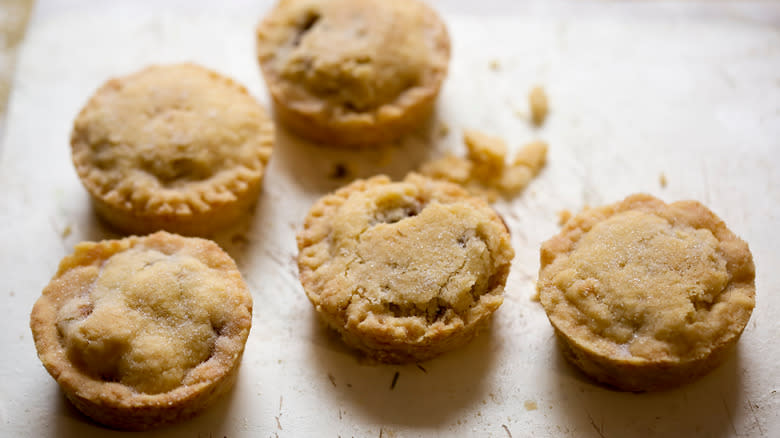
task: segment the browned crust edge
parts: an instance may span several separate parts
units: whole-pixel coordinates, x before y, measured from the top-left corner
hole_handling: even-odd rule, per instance
[[[269,85],[275,113],[279,121],[288,127],[295,134],[305,139],[327,145],[354,148],[378,145],[391,142],[420,126],[430,119],[435,107],[438,90],[423,97],[413,104],[406,107],[395,116],[378,118],[370,122],[359,120],[351,120],[343,121],[325,117],[321,114],[301,111],[285,104],[281,95],[275,92],[276,87]]]
[[[235,194],[237,198],[232,203],[216,206],[204,212],[192,212],[188,215],[172,214],[151,214],[121,207],[105,201],[102,197],[91,188],[85,185],[91,197],[93,208],[98,215],[107,225],[123,233],[143,235],[162,230],[187,236],[206,236],[238,222],[240,218],[249,213],[256,204],[258,196],[262,189],[262,178],[257,181],[253,181],[245,191]]]

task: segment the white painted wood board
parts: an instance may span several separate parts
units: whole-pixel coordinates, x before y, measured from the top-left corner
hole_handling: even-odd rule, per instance
[[[447,21],[453,41],[451,72],[439,101],[437,117],[451,128],[444,139],[424,130],[405,139],[399,147],[363,152],[332,151],[302,142],[281,129],[256,212],[237,228],[214,237],[236,259],[252,291],[255,304],[253,323],[237,386],[225,399],[193,420],[152,432],[149,436],[211,437],[276,436],[539,436],[604,437],[633,436],[780,436],[780,317],[780,173],[774,170],[780,160],[780,2],[443,1],[432,2]],[[97,222],[70,162],[68,139],[73,119],[90,94],[107,78],[137,70],[150,63],[195,61],[236,78],[267,106],[269,101],[254,56],[253,27],[271,3],[263,0],[226,2],[41,0],[36,6],[20,51],[0,154],[0,436],[63,437],[120,436],[87,421],[67,403],[36,357],[28,323],[30,309],[61,260],[78,241],[117,237]],[[360,177],[383,171],[397,178],[426,158],[447,150],[462,151],[460,131],[467,126],[504,137],[514,148],[537,137],[550,142],[549,164],[527,190],[513,201],[497,205],[511,229],[516,253],[503,304],[491,329],[464,348],[416,366],[370,365],[361,361],[320,325],[297,280],[294,235],[313,201],[341,184],[327,177],[337,163],[347,163]],[[667,200],[696,199],[706,204],[751,245],[757,269],[757,306],[736,353],[710,375],[676,390],[643,394],[618,393],[593,384],[565,362],[553,341],[553,332],[539,304],[532,301],[540,243],[557,232],[557,211],[613,202],[640,190]],[[527,113],[526,94],[535,83],[546,87],[552,111],[545,126],[537,130],[515,112]],[[665,188],[658,183],[662,172],[669,181]],[[501,67],[495,72],[489,66],[495,59]]]

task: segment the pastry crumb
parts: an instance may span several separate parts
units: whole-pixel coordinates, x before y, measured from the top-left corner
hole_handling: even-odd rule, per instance
[[[448,124],[447,123],[443,121],[439,121],[437,129],[437,133],[439,137],[446,137],[449,133],[450,129]]]
[[[524,402],[524,406],[527,411],[531,411],[539,409],[538,408],[538,406],[536,402],[532,400],[527,400]]]
[[[667,179],[666,175],[664,173],[660,173],[659,178],[659,183],[662,188],[666,188],[668,182]]]
[[[495,59],[491,60],[490,59],[489,66],[490,70],[494,71],[498,71],[501,69],[501,65],[499,60]]]
[[[66,238],[70,236],[72,232],[72,228],[70,225],[66,225],[63,229],[61,233],[61,237],[64,238]]]
[[[424,163],[420,169],[420,173],[435,179],[444,180],[464,185],[468,180],[471,172],[472,163],[466,159],[450,153],[441,158]]]
[[[572,216],[572,212],[570,210],[566,209],[561,209],[563,210],[558,211],[558,225],[561,226],[565,225],[569,220]]]
[[[467,148],[467,158],[474,163],[476,170],[490,173],[498,171],[505,166],[505,158],[507,154],[507,146],[503,139],[488,135],[480,131],[466,129],[463,133],[464,142]]]
[[[536,126],[541,126],[544,122],[547,116],[549,110],[548,103],[548,99],[544,88],[540,86],[536,86],[531,91],[528,97],[532,123]]]
[[[347,179],[351,174],[350,170],[345,163],[336,163],[333,168],[328,178],[338,180]]]
[[[524,146],[515,156],[511,162],[507,163],[507,146],[503,139],[475,130],[463,130],[464,142],[467,149],[466,158],[450,154],[442,158],[428,162],[422,165],[419,172],[432,178],[449,181],[462,185],[473,194],[494,202],[501,197],[512,197],[520,193],[539,172],[545,164],[548,146],[544,141],[534,141]]]

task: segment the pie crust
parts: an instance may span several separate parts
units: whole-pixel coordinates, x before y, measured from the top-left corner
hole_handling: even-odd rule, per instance
[[[177,421],[193,416],[231,388],[235,380],[251,324],[252,298],[233,260],[213,242],[198,238],[188,238],[162,231],[148,236],[77,244],[73,253],[61,261],[58,271],[33,307],[30,324],[39,358],[71,402],[82,412],[97,422],[113,428],[139,430]]]
[[[697,201],[683,201],[667,204],[651,196],[638,194],[610,206],[587,209],[568,221],[560,233],[542,245],[538,286],[541,302],[569,360],[596,380],[623,390],[638,391],[669,388],[689,381],[712,370],[724,360],[737,342],[750,317],[755,303],[754,264],[747,244],[732,233],[716,215]]]
[[[256,31],[258,59],[279,119],[303,137],[328,144],[347,146],[363,146],[391,141],[425,122],[431,114],[441,85],[447,73],[450,51],[450,41],[445,25],[434,11],[418,0],[281,0],[259,24]]]
[[[204,235],[229,225],[247,212],[257,199],[274,141],[273,125],[265,110],[250,96],[244,87],[217,73],[192,63],[149,67],[132,75],[107,81],[91,98],[75,120],[71,141],[73,162],[80,178],[93,199],[96,210],[103,219],[123,232],[144,234],[162,229],[188,235]]]
[[[498,214],[482,200],[469,196],[465,190],[453,184],[412,174],[401,182],[391,182],[385,175],[356,181],[318,201],[312,208],[297,238],[299,251],[298,262],[301,282],[308,297],[325,322],[340,333],[346,343],[383,362],[405,362],[425,360],[466,343],[489,321],[491,314],[502,304],[504,287],[514,253],[507,228]]]

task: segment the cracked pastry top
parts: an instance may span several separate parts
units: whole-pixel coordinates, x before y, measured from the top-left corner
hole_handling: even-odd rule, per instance
[[[259,62],[279,118],[301,136],[317,141],[338,145],[359,146],[390,141],[421,124],[429,117],[448,67],[450,43],[446,27],[434,11],[418,0],[281,0],[257,26],[257,50]]]
[[[187,238],[162,231],[148,236],[78,244],[73,253],[62,260],[57,272],[34,306],[30,323],[38,354],[44,366],[76,407],[97,422],[116,428],[140,430],[190,417],[231,388],[234,382],[251,325],[252,298],[233,260],[213,242],[197,238]]]
[[[620,389],[636,391],[667,388],[683,383],[706,373],[721,363],[739,338],[749,319],[755,302],[754,264],[747,244],[732,233],[716,215],[696,201],[683,201],[667,204],[651,196],[638,194],[613,205],[586,210],[568,221],[560,233],[542,245],[538,286],[541,302],[570,360],[593,378]]]
[[[210,233],[235,221],[253,205],[258,195],[274,141],[273,125],[265,110],[250,96],[245,88],[226,77],[194,64],[150,66],[132,75],[107,81],[91,98],[75,120],[71,138],[72,156],[77,173],[93,199],[96,210],[108,222],[123,232],[144,234],[162,229],[183,234],[197,235]]]
[[[391,182],[385,175],[356,181],[318,201],[312,208],[297,238],[299,251],[298,262],[301,282],[307,295],[323,319],[341,334],[345,342],[373,358],[386,362],[403,362],[424,360],[465,343],[488,321],[490,316],[502,303],[504,286],[514,254],[507,229],[502,220],[483,200],[471,197],[459,186],[412,174],[400,182]]]

